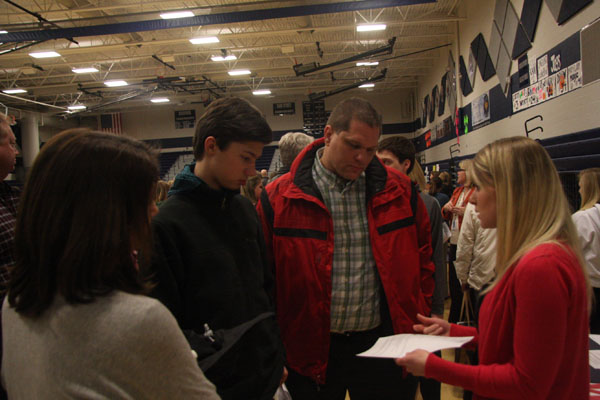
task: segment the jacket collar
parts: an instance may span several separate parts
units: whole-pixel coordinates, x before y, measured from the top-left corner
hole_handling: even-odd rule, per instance
[[[171,188],[168,193],[169,198],[173,195],[180,194],[197,198],[202,197],[205,201],[207,200],[223,207],[234,196],[240,192],[238,191],[224,189],[216,190],[212,188],[200,178],[194,174],[195,161],[190,164],[186,165],[182,171],[177,175]]]
[[[303,150],[295,160],[292,165],[290,172],[293,178],[294,185],[299,188],[302,192],[315,197],[322,201],[322,197],[312,177],[312,169],[315,158],[319,149],[324,147],[325,142],[324,138],[320,138],[312,143]],[[384,190],[387,181],[388,175],[386,168],[375,155],[365,170],[366,178],[366,197],[368,201],[373,196]]]

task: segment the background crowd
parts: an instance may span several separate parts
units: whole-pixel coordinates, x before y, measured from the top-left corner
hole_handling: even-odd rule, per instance
[[[358,98],[345,99],[333,109],[319,140],[297,131],[284,135],[279,142],[281,165],[275,172],[256,171],[255,163],[273,134],[261,113],[248,101],[233,97],[213,101],[198,121],[193,142],[194,158],[171,183],[158,180],[157,152],[137,140],[81,129],[63,131],[45,144],[30,170],[22,192],[5,182],[0,185],[0,284],[6,297],[2,307],[2,384],[9,398],[100,398],[269,399],[278,398],[343,400],[348,392],[352,400],[414,398],[419,384],[424,400],[440,399],[440,381],[464,388],[474,398],[547,399],[587,399],[589,391],[588,333],[600,333],[600,314],[592,299],[600,300],[600,168],[580,172],[581,208],[572,215],[554,165],[541,144],[520,136],[494,141],[457,166],[455,181],[449,172],[434,172],[426,179],[410,140],[400,137],[381,138],[381,116],[370,103]],[[356,357],[383,336],[414,332],[428,335],[475,336],[466,346],[474,355],[467,364],[443,360],[439,355],[418,349],[397,360]],[[14,168],[17,151],[14,134],[4,116],[0,120],[0,176],[3,180]],[[450,295],[449,321],[444,320],[444,304]]]

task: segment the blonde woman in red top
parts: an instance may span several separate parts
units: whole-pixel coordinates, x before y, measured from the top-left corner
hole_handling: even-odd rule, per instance
[[[449,252],[449,284],[451,303],[449,317],[449,321],[454,323],[458,322],[463,295],[461,284],[457,277],[454,264],[456,257],[458,238],[465,210],[470,198],[474,191],[468,170],[471,164],[472,160],[464,160],[459,163],[459,169],[457,173],[457,183],[459,186],[455,189],[449,202],[445,204],[442,210],[443,217],[449,222],[451,232]]]
[[[473,164],[473,175],[477,190],[470,200],[475,206],[483,228],[497,228],[497,276],[482,303],[478,329],[451,324],[441,319],[418,316],[422,323],[414,326],[415,331],[426,334],[448,336],[476,336],[470,345],[477,345],[481,364],[475,366],[459,364],[444,360],[423,350],[416,350],[395,361],[414,375],[421,375],[473,391],[475,399],[560,399],[581,400],[589,398],[588,325],[590,290],[568,204],[555,168],[546,151],[536,142],[523,136],[498,140],[478,151]]]

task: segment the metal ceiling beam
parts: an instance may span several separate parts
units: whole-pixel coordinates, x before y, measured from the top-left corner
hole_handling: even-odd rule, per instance
[[[6,42],[21,42],[80,37],[97,36],[190,27],[214,25],[285,18],[366,10],[420,4],[435,3],[435,0],[367,0],[363,1],[345,2],[263,9],[204,15],[200,15],[193,17],[170,20],[155,20],[118,23],[69,28],[36,30],[17,32],[10,32],[3,35],[2,40]]]

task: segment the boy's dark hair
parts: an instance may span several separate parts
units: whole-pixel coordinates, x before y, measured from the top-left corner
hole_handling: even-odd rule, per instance
[[[381,133],[381,117],[379,114],[371,104],[365,100],[354,97],[342,101],[335,106],[330,115],[327,124],[331,126],[334,133],[336,133],[349,130],[350,124],[353,119],[364,123],[373,128],[379,128]]]
[[[407,171],[407,175],[411,172],[415,164],[415,155],[416,151],[414,145],[411,140],[400,136],[395,136],[393,137],[389,137],[379,142],[378,147],[378,151],[386,150],[390,152],[397,158],[400,163],[407,159],[410,161],[410,166]]]
[[[204,145],[206,138],[211,136],[215,138],[217,145],[221,150],[225,150],[231,142],[248,142],[252,141],[267,144],[272,141],[272,130],[259,110],[249,102],[243,99],[235,97],[217,99],[209,105],[205,112],[199,119],[197,124],[193,141],[194,156],[196,160],[202,160],[204,153]]]
[[[17,216],[15,239],[15,265],[11,272],[8,297],[9,303],[21,314],[34,317],[42,314],[52,303],[56,295],[61,295],[71,304],[92,302],[95,298],[117,290],[133,293],[142,293],[149,287],[140,277],[133,250],[138,250],[140,254],[149,255],[151,247],[150,217],[148,208],[154,197],[155,186],[159,172],[156,152],[143,143],[129,138],[79,128],[65,131],[50,139],[44,146],[34,162],[24,187]]]

